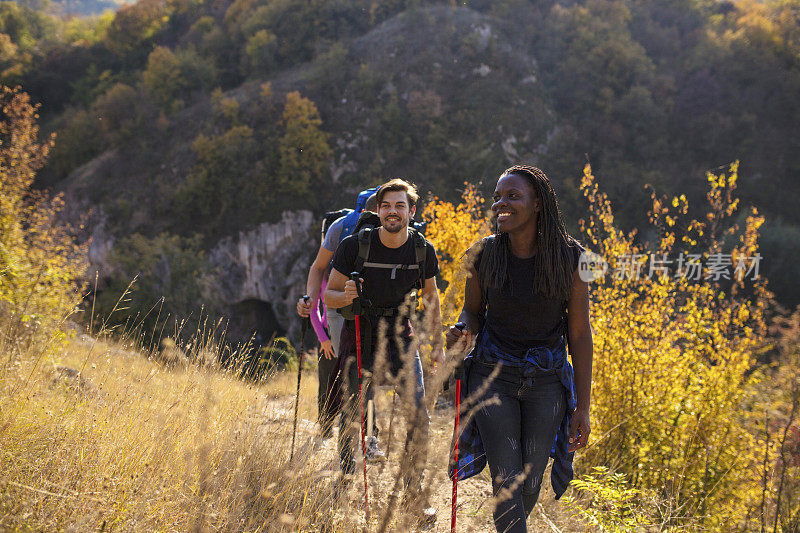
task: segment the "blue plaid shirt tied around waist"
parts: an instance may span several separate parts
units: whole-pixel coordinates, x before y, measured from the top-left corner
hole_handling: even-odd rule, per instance
[[[576,406],[576,399],[573,368],[568,359],[563,335],[554,348],[543,346],[527,349],[524,359],[506,354],[491,339],[484,329],[479,335],[474,349],[464,360],[464,377],[461,389],[461,413],[469,412],[470,406],[466,404],[469,388],[470,368],[475,361],[493,364],[501,363],[505,366],[519,369],[521,379],[533,382],[537,373],[555,372],[565,389],[567,398],[567,407],[549,456],[554,460],[551,472],[551,483],[557,500],[563,495],[574,476],[573,465],[574,452],[568,452],[570,422]],[[459,456],[456,464],[451,456],[449,474],[451,480],[457,470],[458,480],[466,479],[480,473],[487,463],[482,441],[475,418],[471,417],[464,425],[459,438]]]

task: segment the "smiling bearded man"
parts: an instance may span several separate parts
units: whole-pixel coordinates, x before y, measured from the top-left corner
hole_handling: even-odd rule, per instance
[[[440,305],[435,276],[438,272],[438,262],[434,247],[418,232],[408,227],[415,212],[418,196],[413,185],[403,180],[395,179],[382,185],[376,193],[381,226],[376,229],[366,228],[343,240],[336,251],[328,285],[324,297],[329,306],[340,308],[346,319],[342,334],[340,349],[348,395],[342,409],[339,443],[340,463],[343,473],[352,474],[355,470],[354,458],[355,435],[358,425],[356,417],[360,410],[357,402],[358,378],[355,323],[348,309],[357,297],[363,307],[360,314],[362,362],[363,368],[372,372],[378,340],[379,323],[385,320],[390,327],[399,326],[400,334],[389,335],[386,353],[392,375],[401,376],[399,392],[413,394],[412,413],[406,413],[408,430],[403,468],[404,478],[404,501],[421,521],[429,524],[435,520],[435,511],[427,506],[427,499],[422,492],[422,474],[425,468],[429,418],[424,399],[424,388],[421,361],[417,352],[405,358],[407,367],[401,371],[403,355],[409,352],[413,334],[408,315],[416,310],[403,308],[407,296],[414,291],[423,300],[425,309],[432,319],[433,331],[441,331]],[[441,338],[434,337],[433,359],[442,360]],[[351,272],[358,272],[364,290],[360,296],[357,292],[356,280],[348,279]]]

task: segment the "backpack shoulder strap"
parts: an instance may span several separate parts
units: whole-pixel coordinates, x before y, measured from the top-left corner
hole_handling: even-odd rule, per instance
[[[415,251],[415,258],[414,263],[410,264],[386,263],[378,263],[369,261],[369,253],[371,241],[371,232],[373,228],[369,227],[365,227],[357,233],[358,247],[358,253],[355,267],[356,271],[361,272],[365,268],[372,268],[387,269],[391,270],[391,279],[395,279],[397,270],[419,270],[419,275],[415,286],[418,290],[424,287],[425,266],[427,250],[427,242],[423,236],[412,230],[409,234],[409,238],[413,240]]]
[[[420,272],[419,275],[419,279],[420,289],[424,288],[425,280],[425,265],[427,253],[427,243],[425,238],[418,230],[413,229],[411,230],[414,241],[415,253],[415,258]]]
[[[477,269],[478,271],[478,279],[480,284],[482,296],[481,297],[482,300],[481,305],[484,310],[487,304],[488,292],[488,274],[487,270],[488,266],[488,257],[491,249],[494,245],[495,236],[490,236],[484,239],[483,248],[482,248],[480,261]]]
[[[373,228],[369,227],[365,227],[359,231],[357,235],[358,243],[358,253],[355,267],[355,271],[362,272],[364,265],[368,260],[371,241],[371,232]]]

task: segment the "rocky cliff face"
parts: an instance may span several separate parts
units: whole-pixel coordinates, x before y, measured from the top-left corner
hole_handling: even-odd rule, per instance
[[[309,266],[319,245],[312,230],[316,221],[309,210],[283,212],[281,220],[275,224],[265,223],[250,231],[240,232],[237,236],[224,238],[208,255],[211,263],[218,273],[218,285],[223,301],[233,309],[229,331],[232,337],[249,335],[254,328],[266,336],[271,335],[270,326],[280,334],[285,333],[294,340],[299,339],[300,322],[295,311],[296,299],[305,292],[305,284]]]
[[[310,210],[285,211],[278,223],[262,223],[255,228],[221,240],[208,254],[213,275],[203,283],[208,290],[197,296],[196,305],[215,308],[228,316],[227,338],[235,343],[246,340],[257,331],[265,343],[275,331],[277,336],[286,335],[296,343],[300,338],[300,321],[295,312],[296,299],[304,294],[307,274],[319,245],[314,229],[317,221]],[[116,240],[107,230],[107,219],[99,210],[91,224],[91,245],[89,251],[90,268],[86,278],[93,282],[96,270],[102,280],[114,274],[114,263],[109,259]],[[312,334],[308,334],[307,345],[312,345]],[[153,271],[152,275],[170,275],[166,274]]]

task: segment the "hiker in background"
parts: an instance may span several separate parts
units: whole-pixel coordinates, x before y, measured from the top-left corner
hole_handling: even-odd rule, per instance
[[[341,308],[346,317],[340,345],[340,355],[346,375],[346,391],[341,412],[339,443],[340,463],[343,473],[351,474],[355,471],[354,452],[358,412],[358,370],[355,359],[359,348],[364,369],[371,372],[375,361],[380,321],[387,321],[391,332],[386,340],[386,354],[392,375],[400,377],[400,394],[410,392],[412,409],[407,415],[407,434],[404,463],[401,467],[404,485],[404,506],[409,507],[425,523],[435,522],[435,510],[427,506],[427,499],[422,491],[422,477],[424,469],[429,428],[429,418],[424,399],[424,385],[419,352],[408,354],[413,336],[409,316],[416,308],[401,309],[408,294],[415,290],[432,320],[434,331],[441,331],[439,300],[435,277],[438,272],[438,262],[434,247],[418,231],[408,228],[414,214],[418,196],[413,185],[403,180],[396,179],[383,184],[376,193],[380,226],[376,228],[365,228],[342,241],[335,254],[325,297],[329,306]],[[361,347],[356,347],[355,322],[346,310],[358,296],[355,280],[349,279],[351,272],[360,272],[363,288],[359,302],[363,310],[359,315]],[[434,340],[433,360],[442,360],[442,345]],[[404,355],[408,365],[402,369]],[[367,381],[367,389],[372,389],[372,382]]]
[[[324,236],[316,257],[309,270],[306,288],[308,299],[300,298],[297,303],[297,311],[300,316],[310,316],[311,322],[321,346],[321,355],[318,366],[319,387],[318,392],[318,411],[322,438],[330,438],[333,434],[333,424],[338,413],[340,405],[336,374],[339,351],[339,342],[344,320],[337,310],[325,305],[323,297],[334,253],[340,242],[352,233],[363,211],[376,211],[377,204],[375,194],[377,187],[363,190],[358,196],[355,211],[341,210],[342,215],[329,225],[323,224]],[[367,444],[367,450],[370,460],[379,460],[386,456],[380,448],[376,430]]]
[[[589,416],[593,349],[589,318],[588,284],[579,277],[578,264],[583,248],[567,233],[553,188],[544,173],[535,167],[513,166],[500,175],[494,194],[492,209],[497,219],[497,234],[482,240],[468,251],[464,306],[460,318],[463,328],[451,327],[447,333],[448,346],[458,345],[466,349],[476,333],[474,348],[464,361],[463,399],[474,393],[467,408],[495,396],[500,402],[480,408],[464,429],[459,440],[459,460],[451,469],[461,480],[479,473],[488,460],[495,495],[506,489],[509,497],[501,497],[494,511],[494,523],[499,532],[526,532],[526,519],[536,504],[549,455],[554,461],[550,479],[557,499],[562,495],[573,476],[572,462],[575,450],[586,445],[590,433]],[[567,338],[575,371],[567,360]],[[499,374],[493,379],[488,378],[499,366]]]

